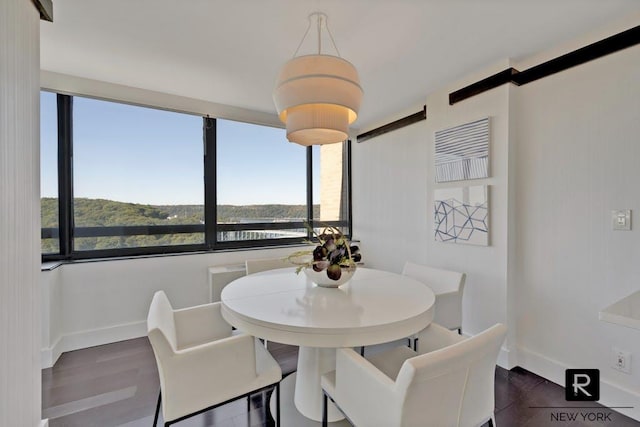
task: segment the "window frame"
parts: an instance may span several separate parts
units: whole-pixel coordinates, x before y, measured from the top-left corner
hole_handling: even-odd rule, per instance
[[[58,204],[59,228],[41,228],[41,238],[58,238],[60,251],[55,253],[42,254],[42,261],[82,260],[87,259],[122,257],[151,256],[155,255],[221,251],[226,250],[255,249],[269,247],[299,245],[312,238],[310,231],[305,237],[228,241],[217,241],[218,231],[264,230],[275,229],[281,230],[305,228],[305,220],[285,222],[263,222],[235,224],[217,224],[216,150],[217,134],[216,119],[202,115],[203,125],[204,224],[121,226],[91,227],[75,227],[74,220],[73,173],[73,95],[63,94],[51,91],[57,95],[58,151]],[[95,237],[195,233],[204,232],[204,242],[200,244],[131,247],[75,251],[73,246],[75,237]],[[346,228],[348,238],[352,236],[351,140],[346,140],[346,158],[347,220],[330,221],[319,224],[313,217],[313,156],[312,147],[306,148],[306,191],[307,215],[306,222],[314,226],[329,225]],[[160,109],[159,107],[134,104],[142,107]],[[103,100],[110,102],[126,103],[121,101]]]

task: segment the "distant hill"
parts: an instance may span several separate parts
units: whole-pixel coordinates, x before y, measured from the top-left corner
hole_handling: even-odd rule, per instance
[[[239,206],[231,205],[218,205],[217,213],[219,222],[240,222],[245,219],[263,219],[267,221],[270,219],[298,219],[302,220],[307,218],[307,205],[293,205],[272,204],[268,205],[243,205]],[[314,205],[314,217],[318,217],[320,213],[320,205]]]
[[[152,205],[129,203],[100,199],[76,198],[74,204],[74,219],[76,227],[113,226],[146,225],[204,224],[204,205]],[[249,205],[245,206],[225,205],[218,205],[218,222],[248,222],[245,220],[268,221],[279,219],[307,219],[307,205],[290,205],[272,204],[270,205]],[[82,238],[76,239],[77,249],[83,250],[122,247],[156,246],[197,243],[203,243],[203,233],[146,236]],[[42,228],[58,228],[58,198],[41,198]],[[57,242],[47,238],[43,243],[43,253],[57,252]],[[318,218],[320,210],[319,205],[314,205],[314,216]]]

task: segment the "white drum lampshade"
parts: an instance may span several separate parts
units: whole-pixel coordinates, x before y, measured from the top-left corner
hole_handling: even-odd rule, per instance
[[[273,95],[274,101],[280,120],[286,124],[287,140],[304,146],[343,142],[348,138],[348,127],[356,120],[363,94],[357,71],[351,63],[338,56],[319,54],[296,56],[284,65],[277,80]]]

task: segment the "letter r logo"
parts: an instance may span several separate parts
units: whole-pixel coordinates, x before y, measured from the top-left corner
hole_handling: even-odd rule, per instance
[[[599,369],[567,369],[565,373],[565,397],[567,401],[595,401],[599,400]]]
[[[577,396],[579,390],[583,395],[591,397],[592,395],[583,387],[587,387],[591,383],[591,379],[588,375],[581,373],[577,373],[573,375],[573,394]],[[582,379],[585,382],[581,382]]]

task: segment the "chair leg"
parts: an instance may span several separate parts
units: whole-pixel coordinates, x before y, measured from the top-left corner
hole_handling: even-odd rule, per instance
[[[160,407],[161,403],[161,390],[158,395],[158,397],[155,414],[154,418],[153,427],[156,427],[159,416]]]
[[[365,349],[365,347],[363,346],[361,346],[360,353],[361,356],[364,357]]]
[[[413,350],[417,352],[418,350],[417,351],[418,342],[418,338],[414,338],[413,343]]]
[[[266,389],[262,393],[262,400],[264,411],[264,416],[265,424],[269,417],[270,410],[269,407],[270,407],[269,402],[270,395]],[[275,421],[275,416],[274,419]]]
[[[247,396],[247,413],[249,413],[251,408],[250,401],[250,396]]]
[[[276,427],[280,427],[280,383],[277,383],[276,386]]]
[[[461,328],[458,328],[458,334],[461,335],[462,335]]]
[[[323,390],[323,396],[322,417],[322,427],[328,427],[328,400],[327,395]]]

